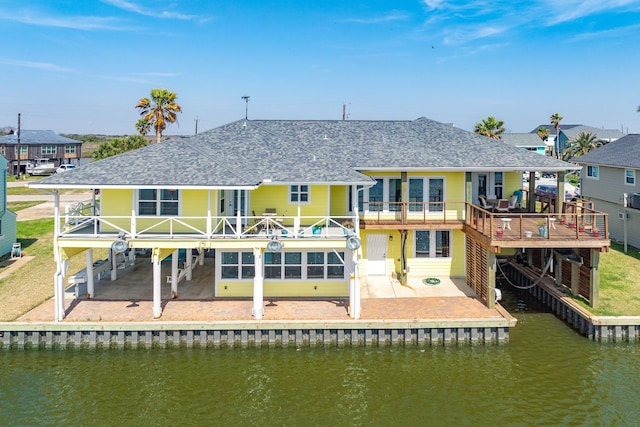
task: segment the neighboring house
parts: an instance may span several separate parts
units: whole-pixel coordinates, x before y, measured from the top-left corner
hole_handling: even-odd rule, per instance
[[[604,129],[583,125],[569,124],[565,125],[561,123],[559,135],[559,151],[561,152],[568,146],[568,142],[576,137],[581,132],[594,134],[598,142],[608,143],[616,140],[626,135],[622,132],[614,129]],[[539,128],[543,127],[549,130],[548,146],[554,147],[556,136],[556,131],[552,124],[546,124],[544,125],[540,125],[530,132],[532,134],[536,134]]]
[[[48,160],[52,162],[55,167],[65,163],[72,163],[79,165],[80,160],[82,153],[82,141],[75,140],[57,135],[54,131],[48,130],[22,130],[20,133],[20,173],[26,173],[28,164],[34,165],[38,162]],[[17,173],[18,163],[18,135],[15,133],[0,137],[0,153],[6,158],[9,163],[8,173],[13,175]]]
[[[530,151],[535,152],[538,154],[545,155],[547,151],[547,147],[552,146],[553,142],[550,146],[549,143],[544,141],[535,133],[503,133],[501,136],[501,140],[506,143],[513,146]]]
[[[16,226],[16,221],[17,215],[7,208],[7,173],[0,173],[0,257],[1,257],[10,253],[17,237]],[[7,160],[2,156],[0,156],[0,170],[6,170],[7,164]]]
[[[640,182],[640,134],[630,134],[572,160],[584,166],[581,175],[581,190],[583,196],[594,201],[599,209],[609,214],[609,229],[611,238],[621,242],[625,241],[625,229],[627,243],[640,249]]]
[[[328,121],[240,120],[189,138],[177,138],[95,162],[29,185],[59,194],[62,189],[92,189],[97,200],[77,213],[69,212],[54,235],[57,270],[55,281],[56,321],[64,319],[64,288],[70,272],[66,272],[68,258],[84,253],[87,261],[87,294],[93,297],[93,249],[110,248],[111,278],[127,272],[118,268],[143,253],[152,255],[153,317],[161,317],[161,265],[171,255],[171,284],[173,296],[178,296],[178,283],[197,259],[204,264],[206,254],[215,258],[215,267],[210,267],[211,285],[216,298],[252,297],[254,318],[262,318],[265,297],[349,298],[349,315],[360,318],[359,281],[372,277],[395,277],[405,284],[409,276],[421,278],[447,277],[462,278],[490,308],[495,304],[496,256],[514,256],[514,251],[528,248],[527,257],[537,252],[541,261],[550,248],[586,248],[591,268],[585,275],[597,290],[598,251],[608,248],[608,239],[580,235],[565,227],[567,237],[551,232],[547,238],[531,237],[536,222],[552,223],[556,215],[522,212],[514,216],[508,231],[506,217],[478,207],[480,196],[508,199],[521,189],[521,177],[524,170],[556,172],[561,189],[565,172],[581,169],[573,164],[536,154],[423,117],[413,121]],[[535,209],[535,200],[530,200],[529,209]],[[55,213],[61,211],[57,196]]]

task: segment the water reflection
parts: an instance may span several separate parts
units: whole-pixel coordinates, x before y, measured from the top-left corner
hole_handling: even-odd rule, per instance
[[[640,417],[637,401],[640,396],[638,345],[605,345],[592,342],[580,336],[555,317],[518,295],[505,295],[505,304],[524,302],[527,309],[515,313],[519,321],[511,333],[511,343],[501,346],[486,346],[353,348],[140,350],[68,351],[0,351],[2,378],[0,385],[0,425],[94,424],[99,425],[159,425],[180,424],[245,426],[302,425],[350,426],[365,425],[634,425]]]

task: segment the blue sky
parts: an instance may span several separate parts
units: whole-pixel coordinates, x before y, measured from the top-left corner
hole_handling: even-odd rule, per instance
[[[557,112],[564,116],[563,124],[581,124],[640,133],[640,26],[640,0],[491,0],[450,1],[442,0],[335,1],[171,0],[0,0],[0,126],[17,126],[17,114],[21,112],[23,129],[51,129],[60,133],[134,134],[138,113],[133,106],[153,88],[165,87],[176,92],[183,111],[178,124],[170,125],[164,134],[194,134],[197,119],[199,132],[245,117],[245,104],[241,97],[249,94],[249,119],[341,119],[343,103],[349,119],[415,119],[423,116],[471,130],[476,122],[491,115],[503,120],[510,132],[529,132]]]

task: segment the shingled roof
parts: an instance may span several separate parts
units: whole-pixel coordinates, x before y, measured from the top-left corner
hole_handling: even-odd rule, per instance
[[[21,130],[20,137],[20,143],[28,145],[37,144],[77,144],[82,143],[82,141],[76,140],[58,135],[53,130]],[[17,144],[17,133],[7,135],[0,137],[0,144]]]
[[[629,134],[621,138],[607,144],[579,157],[573,160],[577,163],[608,166],[635,169],[640,169],[640,134]]]
[[[412,121],[335,121],[239,120],[189,138],[177,138],[85,165],[75,170],[46,178],[31,186],[42,188],[87,187],[91,188],[124,187],[219,188],[243,186],[247,188],[270,182],[275,184],[314,183],[365,185],[372,182],[362,171],[517,171],[525,170],[558,171],[578,169],[575,165],[537,154],[448,125],[423,118]]]

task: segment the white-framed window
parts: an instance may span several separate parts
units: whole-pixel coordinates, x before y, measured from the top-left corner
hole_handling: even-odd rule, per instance
[[[28,147],[24,145],[21,145],[20,148],[20,157],[22,158],[28,155]],[[18,155],[18,150],[17,146],[13,149],[15,150],[14,153],[16,155],[16,159]]]
[[[402,204],[399,202],[408,202],[408,208],[410,212],[421,212],[425,210],[429,212],[442,212],[445,199],[445,179],[442,177],[415,177],[409,178],[408,182],[409,200],[402,200],[401,179],[392,177],[380,177],[375,179],[376,183],[375,185],[363,191],[362,201],[368,212],[385,212],[401,210]]]
[[[631,169],[626,169],[625,172],[625,184],[635,186],[636,180],[635,174],[635,170]]]
[[[364,201],[364,193],[361,189],[364,187],[361,185],[357,185],[356,188],[358,199],[357,204],[358,202],[358,211],[363,213]],[[353,193],[354,187],[349,185],[347,193],[347,198],[348,213],[354,213],[353,200]]]
[[[255,276],[255,261],[253,252],[221,252],[221,279],[253,279]]]
[[[308,185],[291,185],[289,192],[289,199],[291,203],[310,203],[310,194]]]
[[[587,167],[587,177],[593,179],[599,179],[599,166],[589,165]]]
[[[138,215],[145,216],[175,216],[179,215],[180,194],[179,190],[171,189],[140,189],[138,192]]]
[[[503,190],[504,186],[503,172],[495,172],[494,175],[494,193],[498,199],[502,199],[504,194]]]
[[[345,267],[341,260],[345,257],[345,252],[323,251],[285,251],[281,252],[265,252],[263,256],[264,266],[264,280],[311,280],[316,281],[345,279]],[[221,279],[253,279],[255,275],[255,260],[252,252],[222,251],[220,255]]]
[[[65,144],[65,154],[75,154],[76,152],[76,146],[71,144],[67,144],[66,146]]]
[[[56,146],[54,145],[42,145],[41,148],[41,154],[44,155],[55,155],[56,153]]]
[[[417,258],[447,258],[451,257],[451,230],[416,230],[415,235],[414,256]]]

